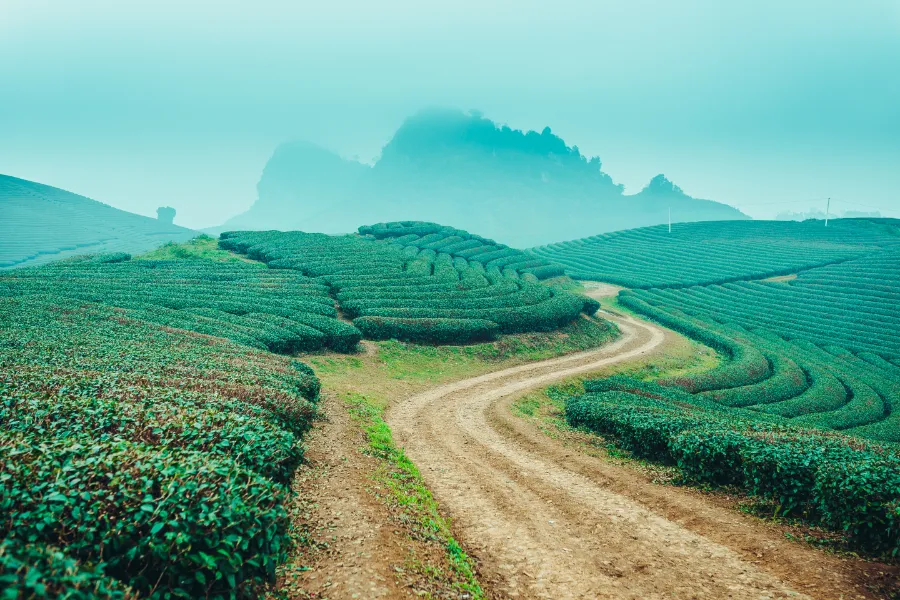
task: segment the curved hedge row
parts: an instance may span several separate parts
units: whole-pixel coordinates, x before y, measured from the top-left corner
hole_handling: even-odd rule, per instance
[[[701,342],[727,355],[731,359],[714,369],[699,373],[669,379],[661,383],[677,386],[693,393],[752,385],[770,376],[770,366],[766,358],[755,346],[698,324],[694,322],[653,306],[629,292],[622,292],[619,296],[620,303],[647,316],[676,331]]]
[[[496,339],[500,332],[500,327],[492,321],[476,319],[430,318],[397,318],[377,316],[364,316],[355,319],[354,323],[367,338],[376,340],[391,339],[414,341],[426,339],[438,344],[465,344],[478,341],[487,341]]]
[[[125,309],[125,313],[139,319],[204,334],[225,337],[246,345],[281,353],[316,350],[326,347],[342,352],[353,351],[362,335],[353,326],[338,320],[333,300],[328,296],[328,287],[314,280],[290,271],[279,271],[242,263],[223,263],[206,260],[132,261],[123,259],[115,262],[92,260],[65,261],[41,267],[7,272],[0,279],[0,294],[8,296],[38,296],[52,292],[53,297],[65,297]]]
[[[705,397],[723,405],[747,407],[755,411],[790,418],[799,426],[846,431],[870,439],[888,442],[900,441],[900,412],[893,408],[900,406],[900,384],[889,363],[882,358],[866,361],[841,348],[835,347],[829,352],[802,338],[787,341],[770,332],[759,329],[747,329],[732,323],[717,323],[712,317],[719,317],[714,305],[701,302],[697,287],[686,290],[625,291],[620,294],[621,303],[724,353],[727,359],[719,367],[703,373],[663,380],[659,383],[678,386],[691,392],[702,392]],[[733,384],[741,375],[758,380],[738,387]],[[761,359],[767,360],[770,377],[763,371]]]
[[[613,436],[623,446],[639,456],[678,465],[688,480],[717,485],[738,485],[750,493],[776,502],[781,514],[792,514],[847,534],[852,545],[873,553],[900,554],[900,458],[894,450],[874,445],[861,444],[858,440],[836,434],[827,434],[760,422],[721,411],[711,411],[622,392],[604,392],[571,397],[566,404],[566,417],[570,424]]]
[[[582,312],[593,314],[599,306],[596,301],[539,284],[528,272],[522,275],[502,263],[507,259],[521,260],[521,252],[488,244],[489,240],[476,239],[466,232],[418,224],[383,228],[392,232],[388,235],[377,228],[361,228],[369,237],[310,234],[299,232],[230,232],[222,235],[219,246],[265,262],[271,267],[294,270],[328,288],[345,316],[354,319],[354,326],[367,336],[381,338],[394,335],[402,339],[435,343],[462,343],[495,335],[494,326],[504,333],[552,330],[571,322]],[[288,341],[283,332],[292,328],[267,318],[266,341],[270,347]],[[479,241],[470,260],[445,251],[463,241]],[[240,315],[227,319],[231,327],[245,327],[254,315]],[[413,236],[408,230],[412,228],[421,234]]]
[[[359,228],[359,233],[380,240],[386,240],[401,246],[440,251],[455,257],[462,258],[482,264],[487,267],[511,267],[516,277],[529,273],[539,280],[565,275],[563,268],[547,260],[470,233],[466,231],[429,222],[411,221],[377,223]]]
[[[61,547],[66,556],[47,555],[59,564],[41,572],[50,590],[63,589],[74,597],[133,597],[107,578],[127,583],[136,594],[158,598],[257,597],[274,578],[275,565],[283,558],[287,541],[286,484],[302,456],[301,438],[311,425],[321,385],[310,368],[299,361],[136,319],[133,313],[66,297],[21,295],[0,299],[0,430],[0,536],[16,548],[11,556],[40,558],[41,547]],[[0,582],[21,587],[21,571],[0,553]],[[25,582],[25,591],[38,576],[34,571]]]

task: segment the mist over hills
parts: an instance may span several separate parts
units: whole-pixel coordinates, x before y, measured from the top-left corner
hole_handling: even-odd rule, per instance
[[[135,253],[148,251],[168,242],[182,242],[196,236],[197,232],[168,222],[124,211],[80,195],[50,186],[0,174],[0,269],[36,265],[81,254],[118,252]]]
[[[373,166],[342,158],[338,154],[306,142],[293,142],[279,146],[265,168],[258,186],[258,199],[250,209],[215,229],[296,229],[334,233],[354,231],[359,224],[398,220],[426,220],[472,229],[512,246],[527,247],[617,230],[664,223],[671,208],[673,221],[748,219],[736,208],[713,201],[693,198],[660,174],[639,193],[630,196],[603,171],[599,157],[588,157],[546,128],[542,132],[517,130],[498,125],[476,112],[430,109],[408,118],[392,137]]]

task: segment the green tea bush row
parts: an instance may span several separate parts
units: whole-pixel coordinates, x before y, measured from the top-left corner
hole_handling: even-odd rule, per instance
[[[774,501],[779,514],[792,514],[846,533],[852,545],[871,552],[898,555],[900,547],[900,459],[894,451],[879,446],[862,444],[852,438],[834,434],[819,433],[743,419],[725,413],[673,405],[661,400],[638,396],[624,392],[602,392],[569,398],[566,405],[566,417],[570,424],[614,437],[621,445],[639,456],[678,465],[686,479],[700,483],[738,485],[750,493]]]
[[[702,395],[724,406],[745,407],[764,413],[793,419],[796,425],[831,430],[842,430],[874,440],[892,442],[900,440],[900,414],[893,411],[891,406],[900,405],[900,385],[890,372],[857,358],[842,348],[836,348],[830,353],[802,338],[788,342],[768,331],[757,329],[749,330],[732,323],[719,323],[695,301],[681,303],[677,300],[685,291],[665,290],[658,294],[654,292],[623,292],[619,297],[623,304],[726,354],[727,360],[717,367],[702,373],[663,379],[659,383]],[[734,385],[744,375],[751,383]],[[690,311],[691,317],[680,311]]]
[[[6,431],[26,433],[37,431],[54,438],[86,441],[108,441],[123,440],[170,448],[180,448],[230,457],[245,467],[284,483],[303,458],[298,436],[303,434],[300,423],[286,424],[261,407],[230,399],[210,399],[204,395],[186,393],[168,398],[148,398],[142,401],[124,401],[116,397],[96,398],[89,394],[77,394],[78,389],[61,390],[52,396],[37,394],[27,395],[7,389],[0,383],[0,423]],[[307,427],[312,414],[301,425]]]
[[[581,296],[540,285],[532,274],[511,269],[507,264],[536,264],[533,258],[488,240],[476,239],[467,232],[436,226],[380,224],[360,229],[364,236],[330,236],[297,232],[229,232],[220,238],[220,246],[265,262],[273,267],[294,270],[328,287],[344,315],[354,320],[354,327],[380,339],[392,332],[404,339],[435,343],[453,343],[446,340],[484,339],[494,335],[492,326],[499,326],[501,334],[552,330],[571,322],[582,313],[593,314],[600,305]],[[256,337],[270,348],[286,337],[280,331],[292,327],[271,318],[265,321],[275,327]],[[458,247],[462,241],[477,241],[478,245],[451,254],[448,249]],[[247,327],[246,315],[228,319],[230,325]],[[408,228],[426,233],[413,235]],[[362,317],[379,317],[375,322]]]
[[[291,271],[281,271],[240,263],[224,263],[198,259],[170,260],[123,260],[114,262],[91,260],[63,261],[42,267],[9,272],[0,277],[0,293],[9,296],[40,296],[52,291],[53,295],[134,311],[136,318],[154,321],[159,324],[227,338],[257,348],[263,347],[275,352],[291,353],[328,347],[345,353],[354,350],[361,334],[350,325],[337,320],[337,312],[326,285]]]
[[[364,316],[355,319],[354,324],[367,338],[376,340],[391,339],[418,341],[426,339],[438,344],[464,344],[480,341],[496,340],[501,328],[495,323],[487,320],[477,319],[427,318],[397,318],[377,316]]]
[[[28,548],[60,547],[76,585],[68,590],[74,598],[103,577],[122,581],[143,597],[225,598],[258,597],[273,580],[275,566],[284,556],[287,520],[284,504],[289,492],[286,484],[302,456],[301,439],[314,419],[320,384],[314,372],[302,362],[266,352],[257,352],[217,337],[206,337],[139,319],[133,312],[62,297],[28,295],[0,298],[0,436],[0,538]],[[56,586],[62,573],[45,574],[47,585]],[[31,570],[28,581],[40,583],[37,572]],[[0,577],[14,577],[8,569]]]
[[[58,549],[43,545],[29,544],[12,539],[0,540],[0,587],[3,599],[35,598],[51,598],[63,600],[132,600],[139,597],[119,581],[105,575],[101,569],[83,565]]]
[[[428,222],[402,221],[359,227],[359,233],[381,240],[388,240],[403,246],[434,250],[446,253],[454,257],[460,257],[489,266],[501,268],[516,265],[513,269],[517,278],[526,272],[531,272],[538,280],[563,275],[565,271],[558,265],[553,265],[545,259],[509,247],[465,231]]]
[[[721,389],[704,392],[705,396],[717,402],[728,406],[741,407],[779,402],[793,398],[805,392],[808,388],[807,378],[803,370],[792,360],[779,354],[768,354],[772,376],[757,383],[738,387]]]
[[[726,354],[730,359],[718,367],[701,373],[675,377],[665,381],[666,384],[678,386],[692,393],[751,385],[770,376],[770,366],[764,355],[754,346],[723,334],[685,318],[650,305],[634,295],[624,292],[619,294],[619,301],[624,305],[650,317],[660,323]]]
[[[874,254],[886,248],[898,247],[897,224],[881,224],[859,219],[838,219],[824,227],[822,221],[789,222],[781,221],[727,221],[672,224],[671,233],[665,225],[633,229],[535,248],[530,253],[563,266],[569,275],[577,279],[604,281],[630,288],[679,288],[697,285],[706,285],[787,275]]]
[[[98,442],[83,444],[4,432],[0,433],[0,506],[6,518],[0,523],[0,534],[23,542],[62,546],[69,555],[89,563],[105,563],[104,572],[125,582],[142,594],[164,591],[178,598],[252,596],[274,579],[275,567],[283,559],[287,516],[283,506],[287,492],[283,487],[228,460],[218,460],[203,453],[145,447],[124,442]]]

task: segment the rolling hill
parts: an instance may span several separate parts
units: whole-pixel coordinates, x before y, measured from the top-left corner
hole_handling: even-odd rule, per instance
[[[57,188],[5,175],[0,175],[0,250],[0,269],[36,265],[81,254],[116,252],[136,253],[146,251],[170,241],[184,241],[196,235],[193,230],[117,209],[97,201]]]
[[[248,211],[228,221],[222,229],[295,229],[333,233],[351,233],[359,222],[417,220],[439,222],[465,229],[476,230],[503,243],[523,247],[604,232],[663,223],[667,221],[670,208],[676,221],[747,219],[746,215],[728,205],[691,197],[663,176],[657,176],[638,194],[628,195],[602,169],[600,158],[586,156],[546,128],[542,132],[513,130],[474,113],[446,110],[426,110],[407,119],[384,148],[374,167],[344,159],[332,152],[301,141],[278,147],[267,165],[258,186],[258,199]]]

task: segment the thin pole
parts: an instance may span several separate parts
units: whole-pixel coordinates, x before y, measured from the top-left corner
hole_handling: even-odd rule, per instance
[[[671,207],[669,207],[668,212],[668,233],[671,233]]]
[[[827,200],[826,210],[825,223],[825,227],[829,226],[828,225],[829,216],[830,208],[830,196]]]

